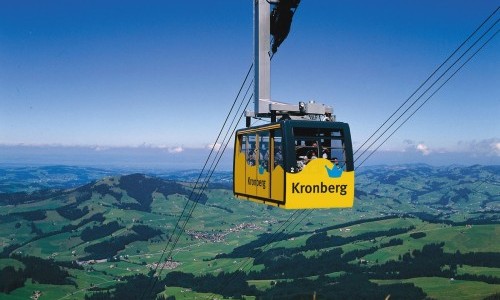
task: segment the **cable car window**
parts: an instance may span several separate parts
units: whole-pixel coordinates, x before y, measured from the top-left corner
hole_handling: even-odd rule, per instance
[[[320,157],[327,159],[338,165],[341,168],[345,169],[346,163],[346,156],[344,142],[344,137],[339,129],[319,128],[294,128],[295,148],[296,152],[297,170],[301,171],[310,160]]]
[[[342,168],[345,168],[346,163],[345,154],[345,148],[343,144],[343,141],[338,139],[332,139],[331,142],[331,159],[333,162],[336,158],[338,162],[338,166]]]
[[[269,146],[269,132],[260,132],[259,135],[259,166],[261,166],[267,171],[269,171],[269,151],[270,147]]]
[[[252,166],[256,164],[256,135],[254,134],[247,134],[249,135],[245,135],[246,139],[246,160],[248,165]]]
[[[248,147],[248,137],[245,135],[243,135],[239,136],[240,140],[240,150],[239,148],[240,153],[247,153]]]
[[[280,166],[284,169],[283,162],[283,158],[282,139],[282,134],[281,130],[275,130],[274,133],[274,168],[278,167],[276,166]]]

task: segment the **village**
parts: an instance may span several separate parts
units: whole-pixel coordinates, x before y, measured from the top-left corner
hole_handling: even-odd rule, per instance
[[[217,243],[224,242],[225,238],[228,234],[233,233],[239,232],[243,230],[263,230],[262,226],[252,223],[241,223],[233,227],[220,232],[205,232],[189,230],[186,230],[186,232],[192,239],[203,240],[210,242]]]

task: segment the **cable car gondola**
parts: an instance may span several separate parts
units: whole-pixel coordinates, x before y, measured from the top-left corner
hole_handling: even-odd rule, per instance
[[[233,161],[233,193],[239,199],[255,201],[288,209],[337,208],[352,207],[354,200],[354,174],[352,145],[349,124],[334,121],[333,108],[313,101],[307,103],[301,102],[297,105],[282,103],[270,100],[270,3],[284,6],[279,9],[275,8],[274,13],[296,9],[300,1],[296,0],[273,2],[266,0],[255,0],[254,5],[254,22],[255,60],[254,64],[255,78],[255,88],[254,93],[255,111],[246,111],[247,127],[236,131]],[[250,123],[251,117],[270,118],[270,124],[251,127]],[[274,38],[281,37],[279,44],[287,36],[288,30],[280,35],[279,28],[290,29],[286,26],[276,26],[272,33]]]
[[[339,122],[292,120],[283,120],[271,124],[241,129],[236,132],[234,154],[233,175],[233,187],[234,193],[238,198],[281,207],[288,209],[333,208],[352,207],[354,198],[354,172],[352,156],[352,146],[349,127],[347,123]]]

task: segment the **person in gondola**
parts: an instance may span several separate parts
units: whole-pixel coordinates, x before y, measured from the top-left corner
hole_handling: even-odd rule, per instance
[[[329,155],[329,149],[327,148],[323,148],[322,153],[322,158],[328,159]]]
[[[255,149],[250,149],[248,153],[247,160],[247,161],[250,166],[254,166],[256,162],[256,156],[255,151],[256,153]]]
[[[339,164],[338,158],[337,157],[333,157],[332,160],[333,163],[335,168],[340,169],[341,169],[340,165]]]

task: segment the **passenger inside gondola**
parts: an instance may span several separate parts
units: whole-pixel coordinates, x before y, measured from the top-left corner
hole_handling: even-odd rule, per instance
[[[254,166],[255,164],[256,159],[255,154],[255,149],[252,148],[248,151],[247,162],[250,166]]]

